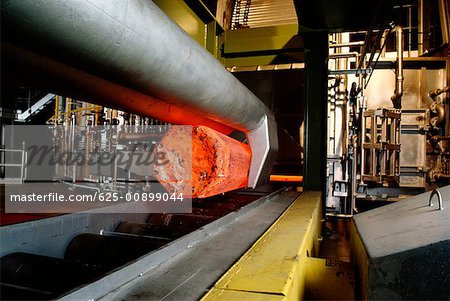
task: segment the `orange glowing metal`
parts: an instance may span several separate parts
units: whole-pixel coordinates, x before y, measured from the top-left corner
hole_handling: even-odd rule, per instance
[[[283,182],[303,182],[303,176],[297,175],[271,175],[270,177],[270,181]]]
[[[163,138],[156,149],[167,153],[169,163],[164,165],[155,167],[154,175],[163,186],[170,192],[182,192],[193,197],[204,198],[247,186],[250,165],[251,153],[249,146],[212,129],[204,126],[192,127],[192,132],[186,127],[172,127]],[[187,173],[190,166],[192,167],[190,175]],[[191,187],[192,191],[186,191]]]

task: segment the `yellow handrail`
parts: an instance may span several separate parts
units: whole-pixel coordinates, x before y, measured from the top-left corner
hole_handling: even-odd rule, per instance
[[[53,123],[57,121],[60,117],[64,116],[68,116],[72,114],[72,113],[76,113],[84,111],[88,111],[95,110],[101,107],[102,106],[95,105],[94,105],[87,107],[83,108],[79,108],[66,112],[60,113],[56,113],[51,117],[48,119],[47,123]]]

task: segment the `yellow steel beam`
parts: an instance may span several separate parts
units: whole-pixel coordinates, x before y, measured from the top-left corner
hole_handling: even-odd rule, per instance
[[[207,296],[207,300],[235,300],[244,301],[242,300],[249,301],[283,301],[287,300],[285,296],[279,295],[274,295],[263,293],[247,292],[241,291],[237,291],[218,289],[212,289]],[[204,301],[206,297],[203,299]]]
[[[195,40],[204,47],[206,47],[205,42],[205,25],[202,21],[189,7],[184,1],[180,0],[154,0],[155,4],[160,8],[174,21]]]
[[[309,257],[307,260],[305,283],[305,298],[311,300],[354,300],[355,298],[354,292],[355,288],[355,277],[352,265],[348,262],[341,262],[333,260]]]
[[[321,224],[321,192],[308,191],[302,194],[269,229],[239,260],[235,265],[230,268],[207,294],[203,297],[202,301],[213,300],[299,300],[304,297],[306,268],[308,257],[318,253]]]
[[[102,106],[95,105],[91,105],[87,107],[83,107],[67,111],[67,112],[58,113],[54,115],[48,119],[47,123],[52,123],[58,121],[58,119],[62,116],[69,116],[73,113],[77,113],[85,111],[99,110],[97,109],[101,107]]]
[[[55,98],[55,103],[54,116],[57,116],[59,112],[59,95],[56,95]]]
[[[358,230],[355,224],[354,220],[352,220],[350,230],[351,257],[353,263],[357,268],[357,272],[359,287],[358,295],[356,297],[363,300],[368,300],[368,293],[369,285],[368,281],[369,265],[369,256],[367,252]]]
[[[226,54],[273,50],[278,50],[286,48],[303,48],[303,42],[298,37],[298,24],[292,24],[290,25],[282,25],[251,29],[243,29],[227,31],[225,33],[224,51]]]
[[[218,59],[219,54],[218,51],[218,33],[216,32],[216,28],[220,28],[214,15],[209,10],[202,0],[195,0],[202,6],[211,20],[210,22],[204,21],[200,18],[186,2],[182,0],[152,0],[161,9],[189,35]]]
[[[226,67],[243,66],[253,66],[274,64],[276,62],[281,63],[304,62],[303,47],[303,42],[298,35],[298,24],[291,24],[289,25],[284,25],[270,26],[262,28],[251,28],[225,31],[223,46],[224,45],[223,53],[225,60]]]
[[[227,58],[223,59],[224,63],[226,67],[230,67],[253,66],[263,66],[273,64],[276,60],[278,56],[276,55],[259,55],[257,56],[229,58]]]

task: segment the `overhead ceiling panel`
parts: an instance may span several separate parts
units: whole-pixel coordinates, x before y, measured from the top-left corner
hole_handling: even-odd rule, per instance
[[[238,0],[237,4],[239,1],[241,5],[236,5],[235,8],[233,24],[237,22],[241,25],[236,27],[244,27],[255,28],[280,25],[293,24],[298,23],[294,3],[292,0]]]

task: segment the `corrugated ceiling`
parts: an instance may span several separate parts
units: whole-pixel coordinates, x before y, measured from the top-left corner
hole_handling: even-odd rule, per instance
[[[293,0],[236,0],[235,10],[233,13],[233,28],[238,28],[247,27],[254,28],[272,26],[277,25],[294,24],[298,23]],[[235,25],[239,23],[239,27]]]

